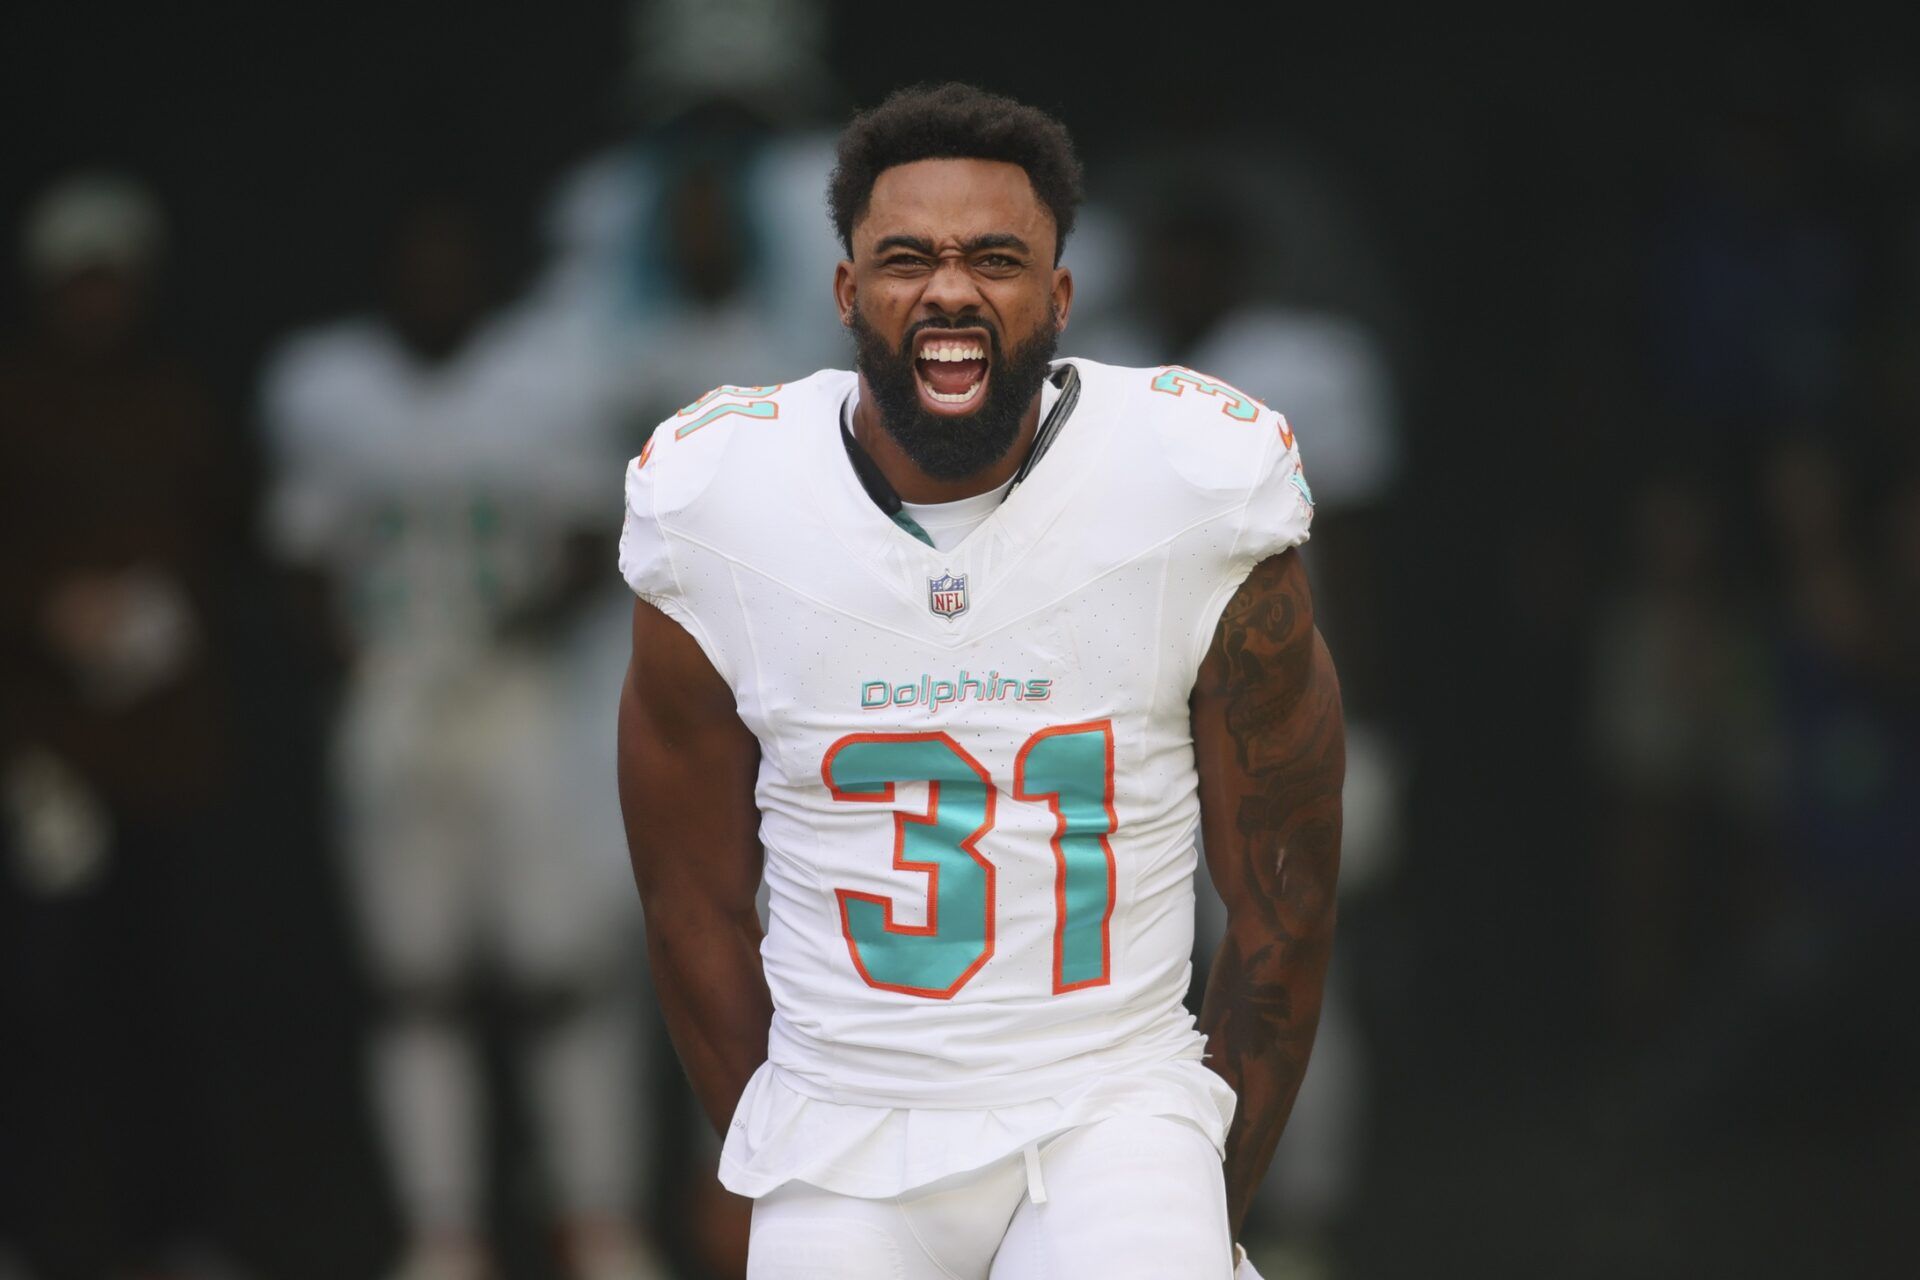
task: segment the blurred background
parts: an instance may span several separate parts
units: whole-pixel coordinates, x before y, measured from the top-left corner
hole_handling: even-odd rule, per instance
[[[0,1276],[458,1280],[739,1276],[744,1226],[652,1012],[610,777],[626,601],[612,563],[620,468],[658,418],[718,383],[775,383],[851,359],[832,312],[824,185],[835,127],[901,83],[961,77],[1056,110],[1082,147],[1092,200],[1066,256],[1080,289],[1066,354],[1201,367],[1287,412],[1320,498],[1310,562],[1354,722],[1341,933],[1321,1046],[1248,1238],[1269,1278],[1911,1275],[1920,1138],[1920,75],[1902,42],[1833,6],[1768,22],[1542,16],[1530,26],[1262,12],[1204,1],[1150,24],[1092,5],[1000,14],[775,0],[277,5],[223,13],[73,0],[0,18],[0,246]]]

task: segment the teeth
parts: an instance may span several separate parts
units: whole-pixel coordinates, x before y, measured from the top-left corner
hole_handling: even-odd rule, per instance
[[[985,358],[984,348],[978,341],[968,342],[931,342],[921,349],[918,359],[935,362],[958,362]]]
[[[972,388],[962,393],[948,394],[937,391],[930,387],[925,388],[926,392],[937,402],[951,404],[960,404],[968,402],[978,394],[981,383],[976,383]]]

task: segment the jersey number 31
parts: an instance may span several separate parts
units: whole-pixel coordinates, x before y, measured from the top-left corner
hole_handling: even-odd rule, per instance
[[[822,763],[822,776],[835,801],[893,804],[895,783],[927,782],[927,804],[924,813],[894,812],[893,867],[927,876],[924,925],[896,923],[893,899],[847,889],[836,890],[842,927],[856,971],[874,988],[935,999],[952,998],[994,955],[996,869],[978,845],[994,824],[998,790],[984,767],[946,732],[851,734],[832,744]],[[1055,994],[1104,985],[1111,979],[1109,926],[1115,895],[1115,866],[1109,838],[1115,829],[1112,722],[1104,720],[1042,729],[1029,738],[1016,756],[1013,800],[1048,804],[1054,816],[1055,904],[1052,987]]]

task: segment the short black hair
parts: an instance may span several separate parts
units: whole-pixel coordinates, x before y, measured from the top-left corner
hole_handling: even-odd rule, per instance
[[[828,204],[836,230],[850,258],[852,226],[866,212],[877,177],[886,169],[920,160],[950,158],[1006,161],[1021,166],[1056,224],[1056,263],[1063,249],[1082,198],[1082,170],[1065,125],[1042,110],[961,82],[898,89],[876,107],[856,116],[838,139],[836,166],[829,181]]]

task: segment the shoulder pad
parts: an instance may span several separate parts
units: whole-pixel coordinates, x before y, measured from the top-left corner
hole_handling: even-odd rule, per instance
[[[828,369],[794,383],[768,386],[723,385],[704,394],[658,424],[641,453],[626,465],[626,505],[621,544],[621,568],[630,585],[649,598],[666,593],[670,585],[661,577],[670,564],[662,522],[684,526],[684,516],[711,491],[720,502],[746,499],[735,484],[731,500],[720,491],[729,475],[749,482],[768,466],[779,467],[783,451],[778,425],[837,410],[854,375]]]
[[[1249,394],[1197,370],[1175,365],[1127,368],[1079,362],[1083,375],[1105,387],[1104,399],[1122,419],[1143,429],[1135,444],[1197,490],[1218,495],[1242,494],[1296,446],[1291,427],[1283,415]]]

